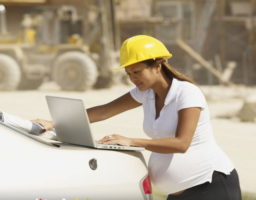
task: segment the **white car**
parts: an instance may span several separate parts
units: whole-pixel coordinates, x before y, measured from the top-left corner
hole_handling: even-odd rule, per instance
[[[0,124],[0,199],[7,200],[109,200],[142,200],[151,199],[151,186],[145,161],[141,152],[129,151],[101,150],[66,144],[57,145],[47,144],[49,140],[44,140],[38,136],[30,137]]]

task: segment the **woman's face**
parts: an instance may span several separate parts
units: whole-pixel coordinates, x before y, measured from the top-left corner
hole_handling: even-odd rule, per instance
[[[157,67],[148,67],[146,64],[142,63],[136,63],[125,68],[125,70],[130,79],[135,85],[139,90],[144,91],[152,87],[154,84],[158,75],[159,75]]]

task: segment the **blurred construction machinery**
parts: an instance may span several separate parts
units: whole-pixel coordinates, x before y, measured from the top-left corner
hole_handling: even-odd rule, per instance
[[[113,16],[114,7],[112,1],[89,1],[71,2],[76,4],[64,4],[63,1],[55,1],[31,0],[27,1],[0,1],[5,4],[0,5],[0,90],[29,89],[35,89],[39,87],[46,78],[55,81],[63,90],[78,90],[82,91],[92,87],[109,87],[113,81],[112,70],[116,62],[115,43],[115,37],[116,31],[113,30],[115,21]],[[88,13],[93,9],[93,17]],[[82,11],[87,13],[85,17]],[[7,15],[9,20],[5,20]],[[79,14],[78,9],[81,9]]]
[[[154,36],[163,41],[174,55],[170,63],[188,75],[200,84],[225,84],[229,85],[238,84],[254,85],[256,81],[256,0],[139,0],[16,0],[0,0],[0,26],[0,90],[25,89],[35,89],[45,80],[53,80],[64,90],[82,90],[93,87],[98,88],[110,86],[118,76],[123,77],[121,73],[113,75],[113,67],[118,64],[118,52],[121,41],[136,34],[146,34]]]

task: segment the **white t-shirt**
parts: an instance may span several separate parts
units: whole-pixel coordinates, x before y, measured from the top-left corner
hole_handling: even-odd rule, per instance
[[[186,81],[181,81],[174,78],[165,100],[164,106],[161,111],[159,117],[155,119],[156,112],[155,109],[155,95],[152,89],[141,91],[139,89],[135,88],[130,91],[131,96],[137,101],[143,104],[144,116],[143,128],[146,134],[150,137],[154,139],[158,138],[175,137],[178,120],[178,111],[185,108],[194,107],[200,107],[201,111],[197,127],[188,150],[184,153],[173,153],[165,154],[153,152],[150,157],[148,166],[151,179],[155,186],[161,191],[169,194],[181,191],[206,182],[211,182],[214,170],[222,172],[226,174],[230,174],[234,167],[230,160],[215,142],[212,132],[212,128],[210,122],[208,106],[204,96],[198,87]]]

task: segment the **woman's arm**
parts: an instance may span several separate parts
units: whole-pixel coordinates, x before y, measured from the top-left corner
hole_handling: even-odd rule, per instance
[[[109,118],[123,112],[137,107],[141,105],[141,104],[134,100],[131,96],[129,92],[111,102],[106,104],[94,107],[87,109],[88,116],[91,123],[94,122],[101,121]]]
[[[103,105],[94,107],[87,109],[88,116],[91,123],[99,121],[104,120],[120,113],[133,108],[140,106],[141,104],[134,100],[131,96],[129,92],[111,102]],[[53,122],[51,121],[41,119],[37,119],[35,120],[31,120],[32,122],[41,124],[46,130],[50,130],[54,128]]]
[[[100,142],[101,143],[115,143],[123,145],[138,146],[144,147],[145,148],[150,151],[154,152],[163,153],[185,153],[189,147],[191,143],[194,133],[196,129],[200,114],[201,108],[193,107],[195,108],[189,108],[183,109],[178,112],[178,124],[175,137],[156,139],[143,139],[129,138],[117,135],[111,135],[113,136],[103,138]]]

